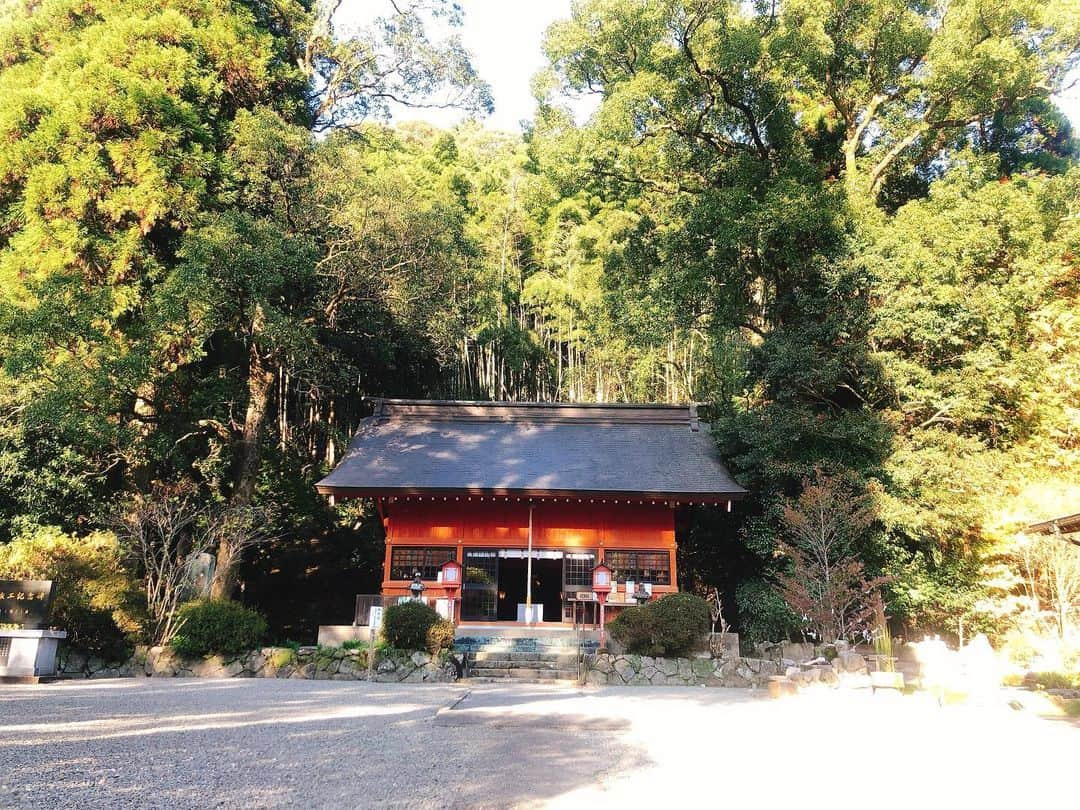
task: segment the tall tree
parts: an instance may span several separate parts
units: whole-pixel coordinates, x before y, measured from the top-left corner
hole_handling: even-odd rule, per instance
[[[23,469],[52,469],[79,489],[115,485],[126,475],[147,469],[146,443],[163,411],[155,386],[185,351],[185,336],[171,329],[159,334],[146,329],[147,297],[174,265],[181,235],[196,224],[219,191],[232,119],[242,109],[288,97],[301,86],[296,67],[285,61],[274,35],[247,7],[219,0],[149,3],[132,0],[108,0],[93,4],[55,0],[44,3],[12,3],[0,25],[0,93],[5,99],[0,126],[5,146],[0,155],[0,206],[7,212],[0,235],[0,349],[5,431],[15,442],[4,447]],[[76,508],[52,513],[69,524],[86,516]],[[20,495],[27,512],[50,512],[31,507],[32,491]],[[303,16],[301,7],[284,3],[283,13]],[[40,485],[42,476],[31,474],[33,485]]]

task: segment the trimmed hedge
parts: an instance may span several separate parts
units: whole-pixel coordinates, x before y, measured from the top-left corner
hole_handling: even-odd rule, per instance
[[[607,626],[612,638],[619,642],[629,653],[651,656],[661,656],[665,649],[659,644],[655,615],[647,606],[630,606],[622,609],[615,618]]]
[[[434,654],[452,648],[454,640],[454,628],[451,622],[443,618],[434,610],[421,602],[408,601],[393,605],[385,610],[383,622],[383,636],[393,648],[408,650],[426,650]]]
[[[183,605],[178,612],[182,623],[180,629],[169,645],[178,653],[185,656],[203,656],[211,654],[233,654],[247,651],[260,646],[267,632],[267,621],[260,613],[231,600],[197,600]]]
[[[647,603],[643,606],[624,608],[609,627],[612,637],[625,647],[629,653],[653,656],[682,656],[699,646],[710,627],[711,614],[705,600],[693,594],[685,593],[675,593]]]

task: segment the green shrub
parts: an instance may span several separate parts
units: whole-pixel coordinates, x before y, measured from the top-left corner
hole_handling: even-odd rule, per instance
[[[257,647],[261,644],[267,630],[267,620],[256,611],[230,600],[197,600],[184,605],[179,609],[180,630],[171,642],[172,648],[183,656],[202,656],[215,653],[224,654],[240,653]]]
[[[700,644],[710,627],[711,617],[708,605],[701,597],[687,593],[675,593],[647,603],[643,606],[624,608],[609,627],[613,638],[625,647],[628,652],[641,655],[678,657],[686,654]]]
[[[281,669],[285,667],[297,663],[296,650],[288,647],[280,647],[274,649],[270,656],[270,661],[273,667],[277,669]]]
[[[393,605],[385,610],[383,624],[383,636],[392,648],[410,650],[428,650],[428,633],[442,619],[437,612],[421,602],[407,601]]]
[[[760,580],[750,580],[739,585],[736,591],[736,602],[740,642],[746,642],[750,649],[755,642],[779,641],[789,638],[798,628],[797,618],[780,595],[766,583]]]
[[[436,654],[453,648],[455,637],[455,627],[448,619],[440,618],[436,623],[431,626],[427,633],[426,640],[427,643],[426,648],[430,653]]]
[[[707,602],[699,596],[689,593],[674,593],[646,604],[646,608],[654,613],[658,640],[664,651],[663,655],[674,656],[682,656],[699,646],[704,636],[710,631],[711,615]]]
[[[365,649],[368,647],[368,643],[358,639],[350,639],[345,641],[341,644],[341,648],[345,650],[354,650]]]
[[[1025,683],[1033,683],[1037,688],[1046,689],[1080,689],[1080,673],[1068,673],[1051,671],[1030,673],[1025,678]]]
[[[125,659],[141,635],[145,606],[139,582],[125,567],[119,544],[115,536],[107,532],[97,532],[81,537],[72,536],[55,527],[39,527],[19,536],[9,543],[0,546],[0,578],[50,580],[54,581],[54,597],[49,624],[68,632],[67,645],[114,662]]]
[[[1080,699],[1070,699],[1059,702],[1065,715],[1071,717],[1080,717]]]
[[[654,656],[662,654],[663,649],[658,643],[655,616],[648,606],[630,606],[622,609],[615,618],[607,626],[610,635],[630,653],[634,654]]]

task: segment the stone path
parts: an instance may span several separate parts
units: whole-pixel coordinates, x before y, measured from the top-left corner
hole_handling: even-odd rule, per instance
[[[0,808],[225,807],[623,807],[699,803],[712,807],[963,807],[1070,806],[1075,802],[1074,763],[1080,744],[1080,729],[1010,709],[994,696],[984,706],[943,708],[922,699],[827,690],[771,702],[760,691],[695,688],[574,688],[380,684],[289,680],[128,679],[0,688]]]

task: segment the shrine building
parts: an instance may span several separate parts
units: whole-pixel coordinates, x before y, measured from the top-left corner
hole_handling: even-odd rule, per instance
[[[384,600],[407,596],[416,571],[424,582],[424,597],[435,602],[446,595],[439,582],[440,565],[454,559],[464,567],[458,616],[463,624],[505,622],[570,623],[577,603],[591,597],[591,570],[601,561],[611,569],[616,586],[607,603],[614,607],[632,602],[632,590],[641,582],[654,598],[677,590],[675,515],[680,504],[709,504],[727,510],[745,494],[722,463],[707,425],[698,421],[695,406],[470,402],[376,399],[373,416],[364,419],[349,449],[335,469],[317,484],[318,491],[334,499],[363,498],[374,500],[386,530],[382,590]]]

